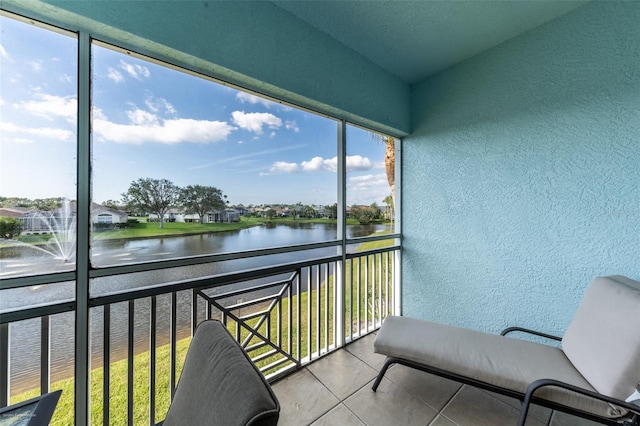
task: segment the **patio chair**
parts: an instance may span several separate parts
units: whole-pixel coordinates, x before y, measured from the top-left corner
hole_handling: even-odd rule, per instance
[[[182,425],[219,425],[230,426],[237,425],[266,426],[276,425],[279,417],[280,405],[270,386],[240,346],[219,321],[207,320],[199,324],[188,350],[183,370],[173,399],[164,422],[159,424],[165,426]]]
[[[590,284],[578,309],[563,338],[518,327],[508,328],[498,335],[404,317],[391,316],[386,319],[375,338],[374,351],[388,357],[373,386],[375,392],[390,365],[397,363],[477,387],[520,399],[523,405],[517,425],[524,426],[531,402],[540,405],[610,425],[640,425],[640,405],[624,402],[640,384],[640,283],[622,276],[598,277]],[[561,347],[506,337],[510,332],[524,332],[561,342]]]

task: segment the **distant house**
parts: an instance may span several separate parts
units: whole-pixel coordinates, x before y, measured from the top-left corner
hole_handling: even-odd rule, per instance
[[[128,219],[128,215],[126,212],[109,208],[96,203],[92,203],[91,210],[91,221],[95,224],[99,223],[104,224],[106,223],[111,224],[126,223]]]
[[[246,208],[245,207],[243,204],[239,204],[231,207],[235,210],[242,216],[248,213],[250,213],[250,209]]]
[[[76,215],[75,210],[59,208],[51,211],[43,211],[31,210],[19,217],[22,224],[22,234],[44,234],[60,232],[70,229],[71,226],[75,227]]]
[[[34,209],[23,207],[2,207],[4,208],[0,208],[0,217],[9,217],[18,218],[27,214],[35,210],[32,210]]]
[[[273,209],[278,217],[287,217],[290,215],[290,211],[289,208],[275,207]]]
[[[183,217],[184,222],[191,223],[199,223],[200,221],[200,217],[199,215],[195,213],[190,213],[192,214],[184,214]]]
[[[163,218],[164,222],[185,222],[185,214],[181,211],[175,208],[171,208],[164,214]],[[159,221],[159,216],[155,213],[150,213],[147,219],[151,222],[155,222]]]
[[[229,208],[223,211],[206,212],[205,217],[205,223],[218,223],[239,222],[241,216],[240,212],[234,209]]]

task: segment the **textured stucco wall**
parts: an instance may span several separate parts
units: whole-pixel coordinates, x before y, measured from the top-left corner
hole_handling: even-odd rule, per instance
[[[403,314],[495,332],[508,325],[523,325],[563,334],[589,281],[597,275],[621,274],[640,280],[640,24],[640,2],[593,2],[412,87],[412,135],[403,141]]]
[[[204,73],[265,94],[399,136],[407,134],[410,129],[409,99],[410,89],[404,82],[328,36],[304,23],[290,13],[269,2],[261,1],[118,1],[0,0],[3,8],[51,22],[72,30],[85,29],[98,39]]]

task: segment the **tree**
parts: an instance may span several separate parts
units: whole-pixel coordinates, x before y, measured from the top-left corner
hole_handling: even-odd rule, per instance
[[[115,210],[120,210],[120,208],[117,202],[113,200],[107,200],[102,203],[102,206]]]
[[[351,211],[352,216],[357,219],[360,224],[369,224],[375,220],[379,219],[381,215],[381,209],[374,203],[369,206],[352,206]]]
[[[195,213],[199,215],[199,218],[201,225],[204,221],[204,215],[209,211],[223,211],[226,206],[226,195],[223,195],[221,190],[215,187],[198,185],[189,185],[181,191],[180,200],[181,204],[185,207],[186,211]]]
[[[274,209],[270,208],[267,210],[266,210],[265,214],[270,221],[277,215],[277,213]]]
[[[305,218],[310,219],[316,217],[317,213],[317,212],[312,206],[306,205],[303,210],[303,214]]]
[[[395,217],[394,204],[394,199],[392,195],[389,195],[384,198],[383,202],[387,207],[387,211],[388,219],[392,220],[393,221]]]
[[[337,211],[338,211],[337,207],[337,203],[335,203],[332,205],[327,207],[328,213],[330,219],[336,219],[337,217]]]
[[[395,199],[395,138],[390,136],[382,135],[375,133],[371,136],[376,140],[378,140],[386,144],[385,157],[385,169],[387,178],[391,191],[391,196],[394,201]]]
[[[141,178],[132,182],[130,187],[127,192],[122,194],[123,198],[123,203],[131,210],[138,210],[157,214],[159,218],[160,228],[164,227],[164,216],[170,208],[175,207],[178,203],[181,191],[181,189],[170,181],[166,179]]]
[[[22,228],[22,224],[20,220],[16,218],[8,217],[0,217],[0,238],[12,239],[16,236],[20,235]]]

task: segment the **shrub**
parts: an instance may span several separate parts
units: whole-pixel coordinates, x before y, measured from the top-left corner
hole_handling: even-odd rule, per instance
[[[20,234],[22,230],[22,224],[20,220],[16,218],[8,217],[0,217],[0,238],[12,239]]]

